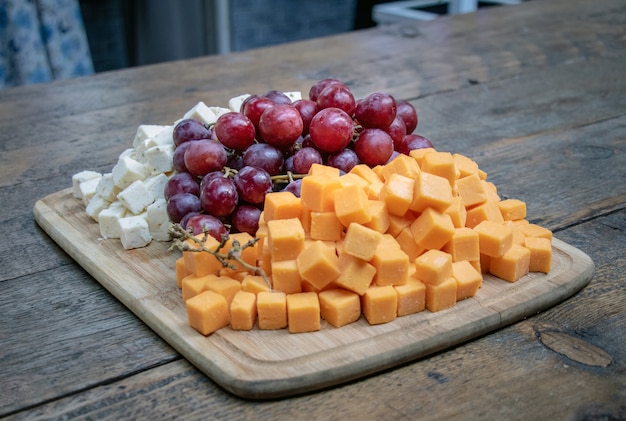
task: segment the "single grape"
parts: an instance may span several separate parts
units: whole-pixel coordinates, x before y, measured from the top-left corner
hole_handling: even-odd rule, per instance
[[[201,180],[199,184],[199,191],[201,191],[207,183],[211,180],[215,178],[221,178],[225,177],[225,174],[221,171],[217,170],[219,171],[213,171],[205,175]]]
[[[241,169],[244,165],[243,160],[243,154],[239,153],[235,154],[231,154],[229,155],[227,160],[226,167],[236,170],[237,170]]]
[[[355,166],[360,163],[359,159],[357,155],[353,150],[347,148],[343,150],[328,156],[327,161],[327,165],[332,167],[337,168],[347,174]]]
[[[194,212],[187,213],[179,222],[182,228],[186,230],[187,228],[187,223],[190,218],[196,215],[202,214],[198,211],[194,211]]]
[[[284,93],[278,90],[271,90],[267,92],[262,96],[271,99],[274,103],[281,104],[285,104],[289,105],[292,104],[292,100]]]
[[[404,138],[400,145],[397,146],[396,149],[400,153],[408,155],[411,150],[417,149],[428,148],[434,147],[430,140],[420,135],[416,134],[407,134]]]
[[[400,117],[404,122],[406,126],[406,134],[411,134],[416,128],[418,124],[418,116],[416,110],[412,104],[407,101],[401,100],[403,101],[397,101],[396,115]]]
[[[266,194],[272,191],[272,179],[268,172],[261,168],[249,166],[244,166],[233,178],[233,180],[240,198],[248,203],[255,204],[260,204],[264,202]]]
[[[230,112],[222,115],[218,118],[215,124],[215,133],[220,143],[227,147],[236,151],[242,151],[252,145],[254,141],[256,132],[254,125],[250,119],[244,115],[238,112]]]
[[[180,172],[182,173],[177,173],[171,176],[167,182],[164,189],[164,197],[167,201],[168,199],[176,194],[181,193],[190,193],[199,196],[199,192],[200,188],[199,184],[196,178],[190,174],[186,172]]]
[[[356,107],[356,102],[354,97],[349,88],[344,85],[334,84],[330,84],[321,91],[316,101],[319,109],[331,108],[332,107],[341,109],[351,116],[354,114]]]
[[[227,162],[227,155],[226,151],[222,145],[214,141],[204,140],[199,140],[195,141],[191,141],[184,154],[184,163],[190,173],[197,176],[203,176],[208,173],[214,171],[221,170]]]
[[[220,242],[223,236],[228,234],[228,231],[222,221],[214,216],[206,214],[197,214],[191,216],[188,220],[185,229],[191,229],[193,235],[197,235],[206,233]]]
[[[332,153],[337,152],[346,148],[352,139],[354,128],[352,118],[344,111],[338,108],[331,108],[321,109],[313,118],[310,125],[310,134],[311,140],[317,149],[323,152]]]
[[[305,99],[301,99],[294,102],[293,106],[297,109],[301,116],[303,121],[303,128],[302,132],[305,136],[309,131],[310,123],[313,117],[318,111],[318,107],[316,102],[311,100]]]
[[[172,160],[173,160],[173,167],[176,172],[187,172],[189,171],[186,166],[184,160],[184,154],[188,146],[193,142],[184,142],[179,145],[175,148]]]
[[[384,129],[391,137],[394,143],[394,148],[402,142],[404,137],[407,133],[406,132],[406,126],[403,119],[398,116],[396,116],[390,125]]]
[[[355,117],[359,124],[366,128],[378,128],[383,129],[389,126],[396,116],[396,110],[397,108],[395,99],[390,94],[383,92],[376,92],[369,95],[358,102],[355,112]]]
[[[232,224],[235,229],[240,232],[245,232],[253,236],[255,236],[259,226],[259,220],[261,215],[261,211],[259,208],[249,205],[239,205],[234,211],[232,217]]]
[[[166,210],[170,220],[175,223],[180,222],[183,217],[189,213],[201,211],[201,202],[199,196],[189,193],[179,193],[170,197],[168,201],[167,200]]]
[[[387,162],[394,149],[393,141],[389,135],[383,130],[375,128],[370,128],[362,131],[357,138],[354,145],[356,154],[361,162],[372,167],[377,165],[381,165]]]
[[[210,130],[203,125],[203,123],[195,119],[184,119],[177,123],[173,131],[173,140],[175,145],[178,146],[184,143],[192,140],[211,139],[212,134]]]
[[[228,215],[232,213],[237,205],[239,199],[236,187],[234,183],[230,178],[224,177],[216,177],[207,182],[200,191],[200,200],[202,208],[209,214],[218,217]]]
[[[264,143],[257,143],[250,146],[243,154],[243,163],[246,165],[261,168],[268,172],[271,176],[280,174],[282,172],[284,164],[284,158],[282,153],[275,147]]]
[[[319,81],[312,85],[309,91],[309,99],[316,102],[321,91],[331,84],[335,84],[344,85],[341,81],[333,78],[326,78]]]
[[[293,165],[295,173],[300,174],[307,174],[310,168],[314,163],[321,164],[323,163],[323,159],[319,152],[315,149],[311,147],[305,147],[296,152],[293,156]]]
[[[294,156],[292,155],[290,155],[286,157],[284,163],[284,171],[287,172],[295,173],[296,172],[294,168]]]
[[[295,179],[287,184],[282,190],[283,191],[288,191],[295,195],[296,197],[300,197],[301,189],[302,179]]]
[[[281,148],[286,148],[292,145],[302,133],[303,127],[303,121],[297,109],[293,105],[276,104],[264,110],[260,118],[258,127],[261,136],[267,144]]]
[[[259,120],[264,110],[276,104],[271,99],[264,97],[256,95],[252,95],[245,100],[242,104],[241,109],[241,113],[250,119],[255,127],[256,131],[257,138],[259,138],[260,134],[258,131]]]

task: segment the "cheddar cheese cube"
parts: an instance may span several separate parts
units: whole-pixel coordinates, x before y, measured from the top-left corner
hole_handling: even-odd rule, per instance
[[[238,254],[242,261],[251,266],[256,266],[258,247],[258,243],[254,242],[254,238],[250,234],[243,232],[238,233],[231,233],[223,248],[220,252],[227,255],[235,248],[234,253]],[[246,271],[247,269],[239,263],[232,260],[229,262],[231,266],[224,268],[225,272],[240,271]]]
[[[385,202],[389,213],[399,216],[405,215],[409,208],[413,200],[414,188],[415,183],[414,179],[403,175],[393,173],[388,175],[381,191],[380,199]]]
[[[334,209],[338,218],[345,227],[349,226],[352,223],[364,224],[371,220],[371,216],[369,213],[368,197],[364,190],[360,187],[354,184],[350,184],[334,191]]]
[[[376,173],[372,168],[365,164],[356,164],[349,172],[355,174],[368,181],[370,184],[383,181]]]
[[[325,175],[330,177],[334,177],[336,178],[340,176],[340,169],[329,166],[315,163],[311,165],[308,174],[311,175]]]
[[[182,298],[184,302],[206,290],[206,281],[208,277],[216,277],[216,275],[207,275],[199,276],[191,274],[181,280],[181,286]]]
[[[323,174],[319,175],[310,175],[302,179],[301,190],[300,194],[302,205],[315,212],[322,212],[333,211],[335,206],[334,201],[334,191],[342,187],[338,177]]]
[[[340,327],[351,323],[359,319],[361,314],[361,307],[359,295],[354,292],[338,288],[336,289],[331,289],[319,292],[318,296],[320,308],[321,317],[334,327]]]
[[[297,293],[301,292],[301,283],[302,279],[299,272],[297,263],[295,259],[291,260],[277,261],[272,261],[271,265],[272,267],[272,286],[274,290],[281,291],[287,294]]]
[[[284,219],[299,218],[301,214],[301,210],[302,204],[301,199],[297,197],[290,192],[286,191],[281,191],[279,192],[273,192],[266,194],[264,204],[264,217],[265,221],[268,221],[280,219]]]
[[[333,283],[337,286],[353,292],[359,295],[363,295],[372,282],[376,273],[376,268],[368,262],[356,257],[341,253],[338,258],[338,265],[340,273]]]
[[[218,272],[222,267],[222,265],[216,257],[210,253],[205,251],[196,251],[184,250],[182,254],[187,270],[197,276],[202,276]],[[210,236],[207,236],[203,246],[211,250],[216,250],[220,243],[214,238]],[[186,239],[184,243],[193,250],[198,250],[201,246],[190,239]],[[195,238],[202,240],[204,236],[200,235]]]
[[[457,228],[465,227],[467,218],[467,210],[463,202],[463,199],[459,196],[454,196],[450,205],[445,209],[443,213],[449,215],[452,221],[454,226]]]
[[[456,153],[452,155],[456,167],[459,171],[459,179],[473,174],[479,175],[479,167],[477,163],[473,160],[467,156]]]
[[[361,306],[362,312],[369,324],[373,325],[391,322],[397,318],[397,312],[398,296],[393,286],[389,285],[385,286],[371,286],[361,298]]]
[[[466,226],[473,228],[481,222],[486,220],[502,224],[504,220],[496,201],[489,199],[483,203],[467,210]]]
[[[370,221],[364,224],[365,226],[374,230],[382,233],[386,233],[388,229],[390,224],[390,220],[389,215],[387,210],[387,206],[384,201],[378,200],[369,200],[368,203],[369,212],[371,217]]]
[[[228,304],[225,298],[216,292],[207,290],[191,298],[185,302],[187,311],[188,319],[190,326],[202,334],[206,336],[226,326],[230,323],[230,317]]]
[[[257,318],[259,330],[275,330],[287,327],[287,307],[286,294],[279,291],[273,291],[271,292],[259,292],[257,295]]]
[[[265,281],[262,276],[248,274],[244,278],[241,283],[241,287],[242,291],[250,292],[256,295],[260,292],[270,292],[270,287]]]
[[[455,228],[449,215],[437,211],[432,208],[426,208],[415,220],[410,227],[412,233],[415,240],[418,245],[426,249],[439,249],[445,245],[452,237],[455,231]]]
[[[382,234],[379,232],[358,223],[351,223],[348,227],[343,241],[342,252],[364,260],[369,261],[373,257],[382,238]]]
[[[343,226],[333,211],[328,212],[310,212],[310,238],[314,240],[331,241],[338,241],[343,236]]]
[[[527,224],[522,224],[518,227],[524,236],[529,237],[536,237],[549,239],[551,241],[553,236],[550,230],[541,226],[534,224],[529,223]]]
[[[487,199],[487,194],[485,191],[484,186],[477,174],[471,174],[456,181],[456,185],[458,192],[466,207],[472,207],[484,203]]]
[[[210,275],[206,277],[205,285],[205,289],[213,291],[225,297],[230,307],[232,300],[237,292],[241,291],[241,283],[238,281],[226,276],[214,276]]]
[[[394,237],[397,237],[403,229],[410,226],[416,218],[411,212],[407,212],[404,216],[397,216],[389,213],[389,218],[390,224],[387,232]]]
[[[457,285],[457,291],[456,300],[459,301],[474,296],[482,284],[483,279],[482,275],[475,267],[471,265],[469,261],[452,262],[452,276],[455,280]]]
[[[527,210],[526,207],[526,203],[520,200],[516,199],[505,199],[507,200],[502,200],[497,203],[504,220],[506,221],[517,220],[525,219]]]
[[[456,167],[454,160],[450,152],[443,152],[435,151],[424,155],[422,160],[421,167],[422,171],[442,177],[448,180],[449,184],[453,185],[459,176],[459,172]]]
[[[411,262],[413,261],[427,249],[417,244],[409,226],[401,231],[399,235],[395,238],[401,249],[408,257]]]
[[[300,293],[290,294],[286,296],[287,304],[287,311],[288,331],[291,333],[299,333],[316,331],[320,330],[320,305],[317,292],[302,292]]]
[[[414,261],[416,270],[413,276],[424,283],[434,285],[440,285],[452,276],[452,259],[451,255],[440,250],[433,249],[425,252]]]
[[[380,286],[389,285],[402,285],[407,282],[409,275],[409,260],[408,255],[401,250],[393,249],[395,248],[378,247],[375,252],[370,262],[376,269],[374,280],[375,284]]]
[[[529,273],[531,251],[525,247],[514,244],[500,257],[491,257],[489,265],[489,272],[494,275],[508,282],[515,282],[527,274]]]
[[[397,309],[397,316],[400,317],[420,312],[425,309],[426,287],[422,282],[414,278],[410,278],[404,285],[395,285],[394,288],[398,296]]]
[[[318,240],[313,242],[305,248],[303,252],[298,255],[297,260],[298,269],[301,277],[312,284],[315,287],[320,290],[337,279],[340,274],[337,255],[323,242]]]
[[[181,257],[176,260],[175,265],[175,270],[177,286],[182,289],[182,279],[191,274],[191,273],[187,268],[185,265],[184,259],[185,258]]]
[[[422,212],[429,207],[442,212],[452,204],[452,188],[448,180],[444,177],[426,172],[422,172],[415,180],[414,186],[413,199],[409,209],[418,212]]]
[[[457,296],[457,283],[454,278],[450,277],[442,283],[438,285],[429,284],[425,284],[426,290],[426,309],[432,312],[436,312],[456,306]]]
[[[512,228],[506,225],[486,220],[474,227],[474,231],[478,233],[479,237],[479,241],[480,253],[493,257],[500,257],[506,253],[513,244],[513,235]]]
[[[540,237],[527,237],[525,241],[525,246],[530,252],[529,272],[539,272],[548,273],[551,269],[552,251],[551,242],[549,239]]]
[[[361,177],[353,173],[347,173],[339,177],[339,181],[342,186],[355,185],[361,188],[365,192],[366,192],[369,182]]]
[[[233,330],[252,330],[256,321],[257,311],[256,296],[254,293],[241,290],[236,293],[230,305],[230,325]]]
[[[465,227],[455,229],[454,233],[448,242],[440,249],[448,253],[452,256],[452,261],[454,262],[466,260],[471,261],[476,261],[480,259],[480,253],[479,234],[475,230]]]
[[[383,166],[382,173],[386,183],[392,175],[400,175],[410,179],[413,179],[417,177],[421,171],[416,159],[404,154],[399,154],[392,160]]]
[[[412,150],[409,152],[409,156],[416,160],[421,169],[423,163],[423,159],[425,155],[429,153],[436,152],[434,148],[422,148],[418,149]]]
[[[299,218],[289,218],[291,219],[269,220],[267,224],[268,228],[268,247],[271,254],[272,261],[294,260],[300,254],[304,247],[305,233]]]

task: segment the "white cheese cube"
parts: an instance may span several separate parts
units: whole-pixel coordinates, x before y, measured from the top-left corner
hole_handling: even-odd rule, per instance
[[[144,166],[139,162],[127,156],[121,158],[119,162],[113,167],[112,172],[114,184],[120,188],[124,189],[137,180],[144,180],[146,177]]]
[[[151,142],[149,144],[150,147],[154,146],[165,145],[174,145],[173,136],[174,126],[167,126],[156,135],[151,138]]]
[[[251,95],[249,94],[244,94],[239,96],[232,98],[228,101],[228,106],[230,110],[231,111],[236,112],[240,112],[242,103]]]
[[[100,179],[96,188],[96,193],[102,197],[106,200],[110,202],[115,202],[117,195],[121,190],[114,182],[112,173],[107,173],[102,175]]]
[[[150,174],[155,175],[161,173],[169,172],[173,170],[173,157],[175,148],[173,144],[169,145],[161,145],[152,147],[146,150],[144,155],[145,155],[146,160],[144,164]]]
[[[144,180],[144,184],[146,188],[150,191],[155,200],[155,201],[159,199],[164,198],[164,190],[169,178],[166,174],[161,173],[153,176],[150,176]]]
[[[96,194],[96,189],[100,179],[101,178],[95,178],[84,181],[79,184],[79,189],[82,200],[84,206],[87,206],[92,197]]]
[[[136,215],[122,218],[118,220],[120,228],[120,239],[124,248],[127,249],[132,249],[144,247],[149,244],[152,238],[149,232],[149,228],[147,220],[145,219],[145,215]]]
[[[119,202],[114,202],[106,209],[102,210],[98,216],[98,220],[101,236],[104,238],[120,238],[121,232],[119,221],[121,218],[125,217],[128,212],[126,208]]]
[[[121,153],[118,158],[118,162],[120,162],[123,158],[127,157],[132,159],[136,159],[136,152],[134,148],[128,148]]]
[[[137,148],[138,145],[144,140],[155,136],[167,126],[157,125],[140,125],[138,128],[132,143],[133,148]]]
[[[218,107],[213,106],[215,107],[209,107],[209,108],[216,116],[216,120],[222,115],[228,113],[232,111],[228,108]]]
[[[86,207],[86,211],[87,215],[91,217],[94,221],[98,222],[98,216],[101,211],[109,207],[111,202],[103,198],[103,197],[96,193],[90,200]]]
[[[79,187],[80,183],[96,178],[100,178],[101,174],[97,172],[93,171],[86,170],[75,174],[72,177],[72,182],[73,196],[77,199],[82,199],[82,194]]]
[[[171,235],[169,231],[170,223],[169,217],[167,213],[166,203],[165,199],[162,198],[155,201],[155,202],[148,206],[146,213],[146,218],[148,222],[150,234],[155,241],[168,241],[171,239]]]
[[[148,205],[154,202],[154,197],[146,187],[142,180],[135,181],[119,193],[117,197],[120,202],[131,212],[136,215],[144,211]]]
[[[302,96],[300,91],[293,91],[289,92],[284,92],[284,94],[292,100],[292,102],[302,99]]]
[[[206,125],[211,125],[215,123],[218,117],[212,109],[207,106],[204,102],[200,101],[192,108],[184,114],[183,119],[195,119],[200,121]]]

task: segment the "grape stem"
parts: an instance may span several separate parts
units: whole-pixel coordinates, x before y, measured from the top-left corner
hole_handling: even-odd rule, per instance
[[[223,249],[230,238],[227,234],[223,236],[218,246],[213,249],[205,245],[209,235],[206,231],[202,236],[193,235],[190,231],[185,230],[180,224],[175,223],[170,225],[170,232],[174,238],[170,250],[175,248],[182,251],[197,252],[206,252],[212,254],[221,263],[224,268],[228,268],[236,271],[242,267],[250,273],[261,277],[271,290],[272,288],[271,281],[262,268],[250,264],[244,261],[241,257],[241,253],[245,248],[254,246],[260,239],[256,237],[242,245],[237,240],[233,240],[230,249],[224,254]],[[193,242],[195,246],[186,241],[187,240]]]
[[[273,176],[270,177],[273,182],[285,183],[289,183],[295,180],[296,179],[301,179],[307,176],[307,174],[295,174],[289,171],[285,174],[281,174]]]

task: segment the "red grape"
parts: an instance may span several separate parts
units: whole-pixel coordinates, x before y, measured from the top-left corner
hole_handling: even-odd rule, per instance
[[[309,99],[316,102],[321,91],[325,89],[328,85],[334,84],[345,85],[341,81],[333,78],[326,78],[319,81],[312,85],[309,91]]]
[[[209,172],[221,170],[227,162],[227,154],[223,146],[217,142],[206,140],[199,140],[195,141],[191,141],[184,154],[184,163],[190,173],[197,176],[203,176]]]
[[[296,197],[300,197],[301,189],[302,179],[297,179],[288,183],[282,190],[283,191],[288,191],[295,195]]]
[[[370,166],[382,165],[387,162],[393,151],[393,141],[389,135],[383,130],[375,128],[370,128],[362,131],[357,138],[355,142],[355,151],[361,162]]]
[[[376,92],[359,101],[356,107],[355,113],[355,117],[359,124],[366,128],[378,128],[383,129],[389,126],[396,116],[396,101],[390,94],[382,92]]]
[[[347,148],[343,150],[331,155],[327,159],[327,165],[339,169],[345,173],[347,173],[356,165],[360,163],[359,159],[357,155],[353,150]]]
[[[316,102],[311,100],[305,99],[301,99],[294,102],[293,104],[300,114],[302,118],[303,122],[303,130],[302,132],[305,136],[309,130],[310,123],[313,117],[318,111],[318,107]]]
[[[308,174],[310,167],[315,163],[320,164],[324,163],[319,152],[315,149],[311,147],[306,147],[297,151],[293,156],[293,165],[295,173],[300,174]]]
[[[349,88],[342,84],[331,84],[320,92],[316,102],[319,108],[320,109],[330,108],[332,107],[341,109],[351,116],[354,114],[356,107],[356,102],[353,95],[349,89]]]
[[[253,144],[255,137],[255,129],[254,125],[250,119],[244,115],[238,112],[230,112],[222,115],[217,119],[215,126],[215,132],[220,143],[229,148],[237,151],[241,151]]]
[[[164,189],[164,197],[167,201],[168,199],[176,194],[181,193],[190,193],[199,196],[199,192],[200,188],[197,179],[190,174],[186,172],[180,172],[182,173],[177,173],[171,176],[167,182]]]
[[[243,154],[243,163],[246,165],[261,168],[268,172],[271,176],[280,174],[282,172],[284,164],[284,158],[282,153],[275,147],[264,143],[258,143],[250,146]]]
[[[214,216],[206,214],[197,214],[191,216],[187,221],[185,229],[190,229],[194,235],[206,233],[220,242],[223,236],[228,234],[228,231],[223,223],[219,219]]]
[[[232,217],[232,224],[235,229],[240,232],[245,232],[253,236],[255,236],[258,229],[261,212],[259,208],[249,205],[240,205],[234,210]]]
[[[211,139],[212,134],[211,130],[205,127],[199,120],[193,119],[184,119],[177,123],[173,131],[173,140],[175,145],[178,146],[185,142],[193,140]]]
[[[402,142],[404,137],[407,133],[406,132],[406,126],[403,120],[398,116],[396,116],[390,125],[384,129],[391,137],[394,143],[394,148]]]
[[[284,93],[280,91],[276,90],[271,90],[267,92],[262,96],[271,99],[274,103],[281,104],[288,104],[286,105],[292,104],[292,100]]]
[[[252,204],[259,204],[264,202],[266,194],[272,191],[272,182],[271,177],[268,172],[260,168],[249,166],[244,166],[233,178],[233,180],[240,198],[245,201]]]
[[[167,200],[166,210],[170,220],[175,223],[180,222],[183,217],[189,213],[201,211],[201,201],[198,196],[190,193],[179,193],[170,197],[168,201]]]
[[[411,134],[416,128],[418,124],[418,116],[416,111],[413,105],[407,101],[397,101],[396,115],[400,117],[404,122],[406,126],[406,134]]]
[[[433,146],[430,140],[420,135],[416,134],[407,134],[404,138],[402,142],[395,148],[399,152],[408,155],[411,150],[425,148],[432,148]]]
[[[285,148],[291,146],[298,138],[302,134],[303,126],[303,121],[297,109],[293,105],[276,104],[271,107],[266,108],[260,118],[258,127],[261,137],[269,144],[281,148]]]
[[[233,212],[239,200],[237,190],[235,184],[230,178],[224,177],[216,177],[207,182],[200,191],[200,200],[202,208],[209,214],[217,217],[230,215]]]
[[[241,109],[241,113],[243,114],[251,120],[257,130],[257,136],[259,136],[258,130],[258,126],[260,118],[265,109],[270,107],[276,104],[270,99],[265,97],[261,97],[257,95],[252,95],[245,100],[242,104]]]
[[[338,108],[327,108],[320,111],[313,117],[310,127],[310,131],[311,141],[319,151],[331,153],[337,152],[346,148],[352,139],[354,128],[352,118],[344,111]]]
[[[174,151],[173,158],[173,167],[175,171],[180,172],[188,172],[187,168],[184,161],[184,154],[187,148],[192,142],[184,142],[176,147]]]

